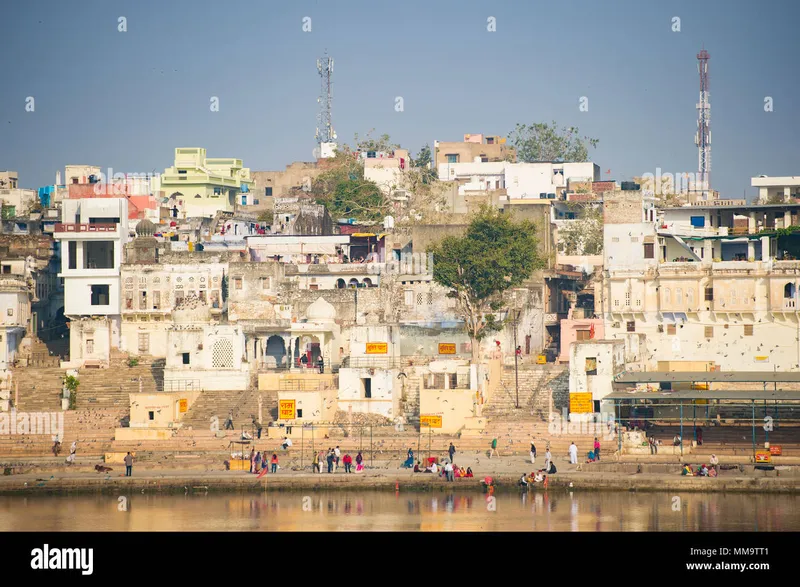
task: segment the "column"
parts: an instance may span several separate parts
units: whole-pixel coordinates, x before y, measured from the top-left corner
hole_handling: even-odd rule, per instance
[[[285,351],[285,360],[284,367],[288,368],[291,367],[292,361],[292,341],[291,336],[287,334],[283,334],[282,337],[284,341]]]
[[[761,238],[762,250],[762,255],[761,257],[762,261],[768,261],[770,258],[770,240],[769,236],[764,236]]]
[[[757,232],[756,213],[754,212],[750,212],[748,220],[748,233],[753,234]]]
[[[788,210],[784,212],[784,228],[788,228],[792,223],[792,215],[790,210]]]
[[[755,260],[755,242],[751,240],[750,239],[747,243],[747,256],[748,260],[752,260],[751,259]]]

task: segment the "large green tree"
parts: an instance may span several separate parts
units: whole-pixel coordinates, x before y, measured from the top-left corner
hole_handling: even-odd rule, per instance
[[[555,121],[551,124],[545,123],[534,123],[530,125],[517,124],[515,128],[509,135],[509,141],[516,148],[517,157],[520,162],[553,161],[584,162],[588,161],[588,149],[596,147],[600,140],[587,137],[580,137],[577,127],[564,127],[559,129]]]
[[[510,216],[488,206],[482,208],[471,221],[465,234],[461,237],[451,236],[446,237],[430,248],[429,252],[433,254],[433,278],[435,282],[451,290],[449,296],[455,298],[458,311],[465,323],[465,328],[471,340],[473,363],[477,364],[480,358],[479,343],[485,336],[501,328],[503,323],[496,316],[504,307],[503,293],[509,289],[518,286],[544,265],[537,252],[536,226],[528,220],[517,222]]]

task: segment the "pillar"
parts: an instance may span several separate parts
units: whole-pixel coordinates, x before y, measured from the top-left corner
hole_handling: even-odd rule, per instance
[[[790,210],[788,210],[784,212],[784,228],[788,228],[792,223],[792,214]]]
[[[754,241],[750,240],[747,243],[747,256],[748,260],[752,259],[755,260],[755,245]]]
[[[750,212],[748,220],[748,233],[753,234],[757,232],[756,213],[754,212]]]
[[[282,335],[283,341],[284,339],[286,367],[290,368],[292,364],[292,358],[293,350],[291,345],[292,341],[291,336],[287,334]]]
[[[709,240],[705,240],[703,243],[703,261],[707,263],[713,262],[713,241]]]
[[[761,236],[762,253],[761,257],[762,261],[768,261],[770,258],[770,240],[769,236]]]

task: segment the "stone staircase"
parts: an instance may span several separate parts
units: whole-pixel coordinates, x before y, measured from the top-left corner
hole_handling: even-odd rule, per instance
[[[409,427],[419,427],[420,401],[420,394],[421,376],[414,374],[409,374],[405,382],[405,394],[406,400],[402,407],[404,416],[406,423]]]
[[[205,430],[210,430],[211,418],[215,416],[218,418],[219,428],[223,429],[228,415],[232,411],[235,430],[245,429],[249,432],[252,425],[251,415],[258,416],[258,395],[262,395],[262,424],[265,428],[269,423],[277,418],[278,400],[277,391],[258,391],[254,390],[238,391],[216,391],[206,390],[201,393],[182,420],[182,429],[191,428],[196,431]]]
[[[137,357],[138,364],[132,367],[128,366],[129,355],[115,350],[112,354],[109,369],[82,368],[79,372],[80,384],[77,391],[76,408],[114,408],[129,411],[130,402],[129,393],[154,393],[163,390],[164,359],[148,357]]]
[[[16,367],[12,369],[11,394],[12,401],[17,390],[18,403],[16,407],[18,411],[34,412],[55,411],[61,411],[61,401],[65,371],[56,365],[47,367]]]
[[[520,366],[518,370],[519,386],[519,409],[516,408],[516,395],[515,372],[513,367],[504,366],[499,388],[495,392],[483,408],[482,415],[490,419],[502,416],[505,419],[514,417],[546,419],[549,415],[550,409],[555,409],[556,399],[559,394],[568,393],[568,372],[566,368],[553,365],[540,365],[526,364]]]

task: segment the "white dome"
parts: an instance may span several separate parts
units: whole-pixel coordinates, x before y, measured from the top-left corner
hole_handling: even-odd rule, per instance
[[[334,320],[337,312],[333,306],[321,297],[319,297],[314,303],[309,306],[306,312],[306,316],[308,320]]]

